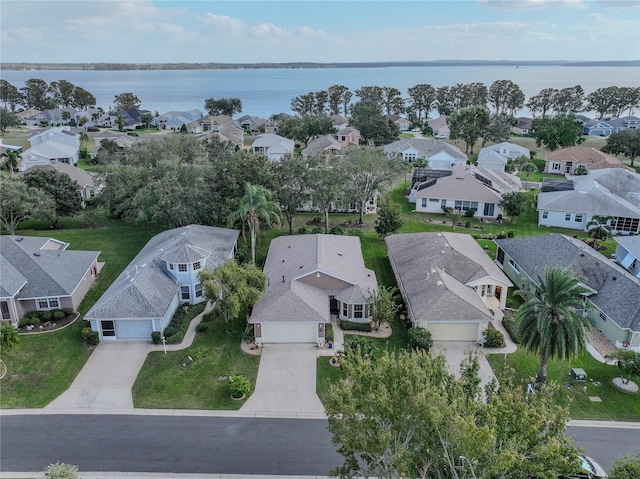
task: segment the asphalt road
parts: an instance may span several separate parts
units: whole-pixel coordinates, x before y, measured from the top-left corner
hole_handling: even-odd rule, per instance
[[[48,415],[0,416],[0,470],[5,472],[40,471],[50,463],[59,461],[78,465],[83,471],[170,472],[174,473],[227,474],[299,475],[327,476],[331,468],[340,465],[342,457],[335,452],[325,420],[301,419],[270,419],[182,416],[102,415],[75,415]],[[566,433],[592,457],[608,470],[618,457],[639,452],[640,446],[640,429],[570,426]]]
[[[335,450],[324,420],[231,418],[156,416],[82,415],[62,415],[0,416],[0,432],[1,470],[16,472],[43,470],[46,465],[57,461],[74,464],[84,471],[107,471],[242,474],[292,475],[328,475],[330,469],[341,463],[341,457]]]

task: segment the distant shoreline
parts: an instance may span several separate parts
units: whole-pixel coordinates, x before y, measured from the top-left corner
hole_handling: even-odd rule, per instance
[[[330,68],[380,68],[403,67],[432,67],[511,66],[515,68],[533,66],[588,67],[640,67],[640,60],[633,61],[504,61],[440,60],[442,61],[408,61],[386,62],[355,62],[333,63],[300,62],[282,63],[136,63],[28,63],[8,62],[0,63],[0,70],[11,71],[38,70],[76,70],[99,71],[138,70],[212,70],[235,69],[307,69]]]

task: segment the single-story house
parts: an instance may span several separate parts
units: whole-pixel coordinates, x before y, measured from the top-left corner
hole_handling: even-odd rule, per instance
[[[203,130],[203,128],[199,122],[203,117],[203,112],[197,109],[194,109],[186,111],[171,111],[155,117],[152,124],[158,128],[179,131],[183,125],[188,128],[189,132],[196,133]],[[192,124],[196,122],[197,126]]]
[[[508,289],[513,284],[472,237],[466,234],[444,232],[440,233],[418,233],[389,235],[385,239],[388,249],[388,256],[413,326],[428,329],[434,341],[481,341],[483,332],[494,319],[490,309],[505,309]]]
[[[114,340],[127,339],[150,340],[152,331],[162,332],[171,320],[178,306],[185,303],[194,304],[204,301],[203,292],[198,275],[199,271],[205,268],[215,269],[221,263],[234,256],[239,231],[230,229],[198,225],[190,225],[162,232],[151,239],[87,313],[84,319],[90,321],[92,330],[99,332],[101,340]]]
[[[608,136],[612,134],[616,129],[607,121],[603,120],[591,119],[583,122],[582,132],[586,135],[593,136]]]
[[[19,173],[18,176],[22,176],[33,169],[53,169],[60,173],[65,174],[73,181],[77,184],[77,188],[81,197],[83,209],[86,205],[86,201],[97,196],[102,189],[102,185],[100,183],[96,174],[84,170],[75,166],[74,166],[56,162],[49,165],[37,165],[24,171]]]
[[[238,126],[233,123],[229,123],[213,133],[214,136],[218,137],[221,141],[230,143],[233,147],[244,148],[244,130]]]
[[[95,145],[93,152],[94,154],[101,148],[102,141],[106,140],[110,140],[116,143],[120,150],[127,148],[129,148],[140,141],[140,139],[134,136],[129,135],[123,132],[118,132],[110,130],[103,130],[98,133],[96,133],[93,137]]]
[[[1,320],[10,322],[17,327],[20,319],[30,311],[69,308],[76,310],[87,292],[94,283],[102,265],[98,263],[99,251],[67,251],[68,244],[52,238],[9,235],[1,235],[0,240],[0,266],[2,273],[0,277],[0,306]]]
[[[409,131],[411,128],[411,122],[405,118],[399,115],[395,114],[389,114],[384,117],[389,121],[393,122],[399,129],[401,131]]]
[[[117,117],[121,116],[123,119],[123,127],[128,128],[134,128],[137,126],[143,126],[142,118],[143,114],[152,113],[152,112],[148,110],[143,110],[135,108],[130,108],[132,109],[122,110],[117,112],[112,115],[110,115],[109,119],[106,123],[113,126],[118,126]]]
[[[74,132],[67,126],[54,127],[38,133],[29,138],[31,147],[21,154],[22,159],[20,166],[20,171],[24,171],[36,165],[49,165],[55,162],[63,163],[71,165],[76,165],[79,158],[80,139],[78,134]]]
[[[64,108],[59,108],[42,111],[36,111],[33,115],[22,118],[26,126],[38,126],[44,122],[51,126],[61,126],[68,123],[72,119],[74,119],[77,112],[75,109],[68,107],[62,107]]]
[[[416,202],[416,212],[444,213],[443,207],[450,207],[463,213],[471,209],[475,210],[475,216],[483,218],[495,218],[503,212],[499,206],[503,194],[520,190],[522,186],[521,180],[517,177],[507,173],[489,170],[473,165],[458,165],[452,168],[451,175],[436,178],[414,185],[410,191],[409,202]]]
[[[329,134],[321,136],[310,141],[305,149],[302,150],[301,154],[304,158],[316,155],[329,156],[345,156],[346,149],[351,145],[359,145],[360,135],[359,131],[353,128],[348,127],[342,129],[334,134]]]
[[[226,125],[233,123],[232,117],[225,115],[208,115],[199,119],[198,122],[200,123],[203,132],[213,131],[216,132]]]
[[[437,139],[402,138],[383,147],[389,158],[397,158],[409,162],[414,162],[419,159],[426,159],[429,168],[438,169],[451,169],[455,165],[464,165],[468,160],[467,155],[461,151],[458,147]]]
[[[480,150],[477,161],[478,166],[491,170],[503,171],[506,164],[509,160],[513,160],[520,157],[530,158],[530,151],[528,148],[515,144],[507,142],[504,142],[485,147]]]
[[[640,236],[636,235],[631,236],[615,236],[614,239],[616,243],[615,261],[635,276],[640,278]]]
[[[633,347],[640,347],[640,280],[581,241],[561,234],[495,240],[498,246],[496,262],[504,271],[519,289],[532,291],[539,277],[544,278],[546,269],[551,266],[563,267],[575,274],[590,291],[585,300],[595,305],[595,312],[585,313],[594,328],[599,330],[614,344],[621,345],[625,343]]]
[[[614,119],[607,121],[614,127],[614,133],[625,129],[640,129],[640,118],[633,116],[623,117]]]
[[[291,154],[294,152],[295,144],[293,140],[271,133],[258,135],[252,145],[252,150],[254,154],[261,154],[266,156],[271,161],[277,161],[287,154]]]
[[[516,117],[516,125],[511,127],[511,132],[517,135],[527,135],[533,132],[533,119],[526,117]]]
[[[345,117],[341,115],[331,115],[331,119],[333,126],[335,130],[340,130],[347,127],[348,125],[348,119]]]
[[[252,132],[257,132],[265,126],[267,120],[265,119],[249,115],[244,115],[237,120],[237,122],[241,127],[247,131]]]
[[[315,234],[310,235],[280,236],[271,242],[264,268],[267,279],[266,289],[254,307],[248,322],[254,325],[255,341],[259,343],[316,343],[324,340],[326,327],[332,314],[341,319],[358,322],[367,322],[370,317],[370,295],[378,290],[375,272],[365,267],[359,238],[355,236],[343,236]]]
[[[545,173],[555,173],[563,175],[574,175],[578,167],[582,166],[588,171],[610,168],[620,168],[632,171],[636,171],[625,165],[616,157],[591,147],[585,146],[573,146],[550,152],[545,159]]]
[[[581,230],[585,230],[588,222],[595,216],[610,216],[614,218],[610,223],[614,234],[640,234],[640,174],[633,173],[625,169],[613,168],[593,171],[588,175],[569,177],[560,181],[546,178],[542,181],[541,191],[537,197],[538,226],[550,226]]]
[[[428,120],[427,122],[428,126],[432,128],[434,138],[439,139],[448,139],[450,135],[450,129],[448,126],[448,118],[446,115],[442,115],[437,118]]]

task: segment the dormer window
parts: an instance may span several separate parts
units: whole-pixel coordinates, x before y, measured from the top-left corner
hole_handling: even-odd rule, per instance
[[[181,272],[186,272],[188,271],[188,267],[187,264],[179,264],[178,267],[178,271]]]
[[[193,263],[193,270],[195,271],[201,269],[201,262],[199,261]]]
[[[170,270],[174,270],[174,265],[170,263],[169,264],[169,268]]]

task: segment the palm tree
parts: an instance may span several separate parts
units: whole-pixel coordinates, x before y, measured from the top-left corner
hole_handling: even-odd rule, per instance
[[[124,130],[125,117],[121,115],[118,115],[116,118],[116,122],[118,126],[118,130],[121,132],[125,131]]]
[[[242,221],[242,230],[243,238],[245,235],[245,226],[249,227],[251,243],[252,262],[255,263],[255,252],[256,234],[259,234],[261,221],[265,223],[269,226],[274,225],[281,227],[281,210],[277,203],[271,200],[273,193],[261,185],[253,185],[248,182],[245,186],[245,193],[240,202],[239,208],[228,216],[228,225],[233,226],[236,221]]]
[[[20,343],[20,337],[18,332],[16,328],[7,322],[3,322],[0,328],[0,352],[7,352],[12,349],[18,347]]]
[[[594,308],[583,297],[590,292],[569,270],[553,266],[546,269],[544,281],[539,275],[533,296],[515,313],[519,324],[519,332],[522,343],[529,351],[540,355],[540,365],[536,380],[537,385],[547,381],[547,363],[550,358],[570,359],[586,349],[587,343],[585,328],[589,327],[588,321],[579,310],[590,310]],[[526,291],[520,294],[527,295]]]
[[[84,146],[84,142],[90,139],[87,133],[85,132],[80,132],[79,134],[79,138],[81,143],[82,148]]]
[[[8,149],[0,155],[0,158],[4,158],[4,167],[10,171],[13,177],[14,172],[19,168],[20,162],[22,159],[20,152],[18,150]]]
[[[524,174],[526,179],[525,180],[525,188],[528,188],[528,180],[531,174],[539,171],[537,166],[532,162],[527,162],[520,166],[520,172]]]
[[[587,231],[592,238],[598,240],[606,240],[612,232],[612,227],[610,222],[615,220],[615,218],[611,216],[598,215],[594,215],[588,223],[587,221],[586,227]]]

